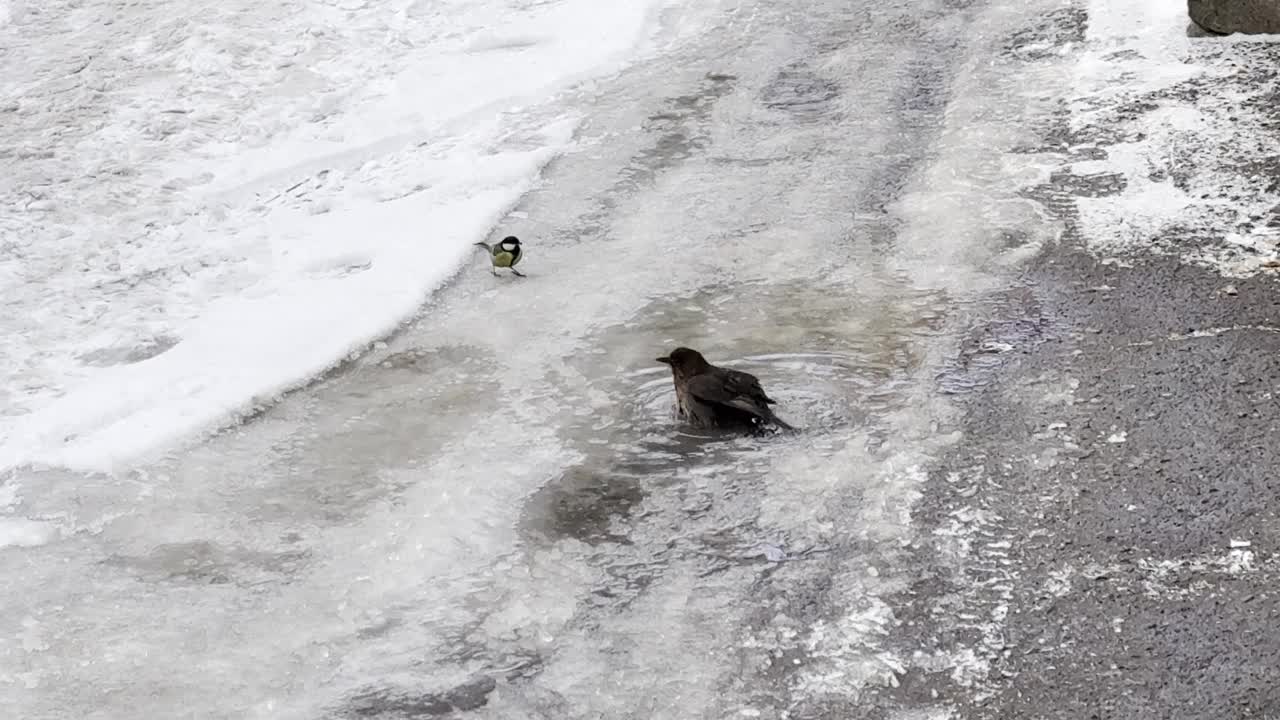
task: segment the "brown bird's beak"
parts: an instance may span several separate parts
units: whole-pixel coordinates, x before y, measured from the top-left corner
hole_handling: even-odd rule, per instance
[[[670,357],[660,357],[655,360],[661,363],[670,365],[671,361]]]

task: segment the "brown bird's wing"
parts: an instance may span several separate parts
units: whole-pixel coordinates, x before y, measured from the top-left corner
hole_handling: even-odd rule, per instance
[[[728,369],[721,369],[733,391],[749,397],[756,398],[767,404],[776,404],[776,402],[767,396],[763,390],[757,377],[749,373]]]
[[[702,403],[723,406],[736,409],[766,421],[770,419],[771,414],[761,398],[763,392],[759,390],[758,380],[754,386],[757,395],[753,393],[751,384],[742,382],[739,378],[711,373],[706,373],[690,378],[687,385],[688,393]]]

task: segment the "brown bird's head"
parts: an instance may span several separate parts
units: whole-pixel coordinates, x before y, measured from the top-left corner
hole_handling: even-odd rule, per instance
[[[685,347],[678,347],[667,356],[656,358],[658,362],[670,365],[676,377],[689,377],[700,374],[712,367],[699,352]]]

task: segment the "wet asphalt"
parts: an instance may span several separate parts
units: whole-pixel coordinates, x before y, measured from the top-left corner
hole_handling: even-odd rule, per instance
[[[1276,434],[1280,421],[1280,292],[1270,272],[1235,279],[1187,258],[1219,251],[1232,222],[1201,232],[1171,225],[1159,239],[1160,252],[1097,253],[1075,210],[1076,198],[1108,196],[1123,191],[1122,177],[1074,175],[1067,169],[1027,192],[1065,227],[1060,240],[1024,267],[1014,290],[990,298],[987,317],[972,324],[937,384],[964,406],[963,439],[932,469],[915,516],[921,523],[915,561],[923,572],[897,597],[899,642],[925,656],[964,656],[975,660],[972,673],[920,662],[894,687],[877,692],[878,709],[859,716],[894,717],[948,697],[953,718],[1280,718],[1280,680],[1276,551],[1280,536]],[[1190,101],[1214,89],[1193,80],[1160,94],[1136,95],[1114,110],[1115,125],[1086,127],[1072,135],[1054,121],[1042,126],[1041,137],[1079,157],[1105,157],[1109,146],[1125,140],[1125,123],[1172,97]],[[1166,161],[1188,177],[1229,166],[1228,184],[1204,194],[1234,202],[1241,186],[1274,196],[1279,175],[1245,147],[1172,153]],[[1274,72],[1239,73],[1231,81],[1247,108],[1276,84]],[[1280,204],[1240,220],[1242,228],[1280,228]],[[1280,143],[1280,126],[1271,115],[1261,123],[1261,135]],[[1087,16],[1061,15],[1062,36]]]
[[[1280,715],[1280,682],[1276,548],[1279,536],[1276,430],[1280,417],[1280,297],[1271,278],[1231,281],[1172,259],[1150,259],[1125,267],[1103,265],[1079,250],[1064,246],[1040,258],[1027,272],[1025,294],[995,305],[999,310],[974,336],[1012,345],[997,364],[967,374],[975,381],[966,391],[965,438],[932,473],[917,515],[925,539],[915,559],[925,571],[901,596],[901,641],[924,652],[971,649],[991,667],[980,679],[914,670],[879,698],[888,709],[951,698],[957,718],[1259,718]],[[956,524],[973,528],[975,541],[958,556],[945,546]]]

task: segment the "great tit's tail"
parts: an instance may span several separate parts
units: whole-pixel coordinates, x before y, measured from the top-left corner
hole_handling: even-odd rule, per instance
[[[473,245],[485,248],[488,251],[492,252],[492,247],[490,244],[483,242],[477,242]]]

